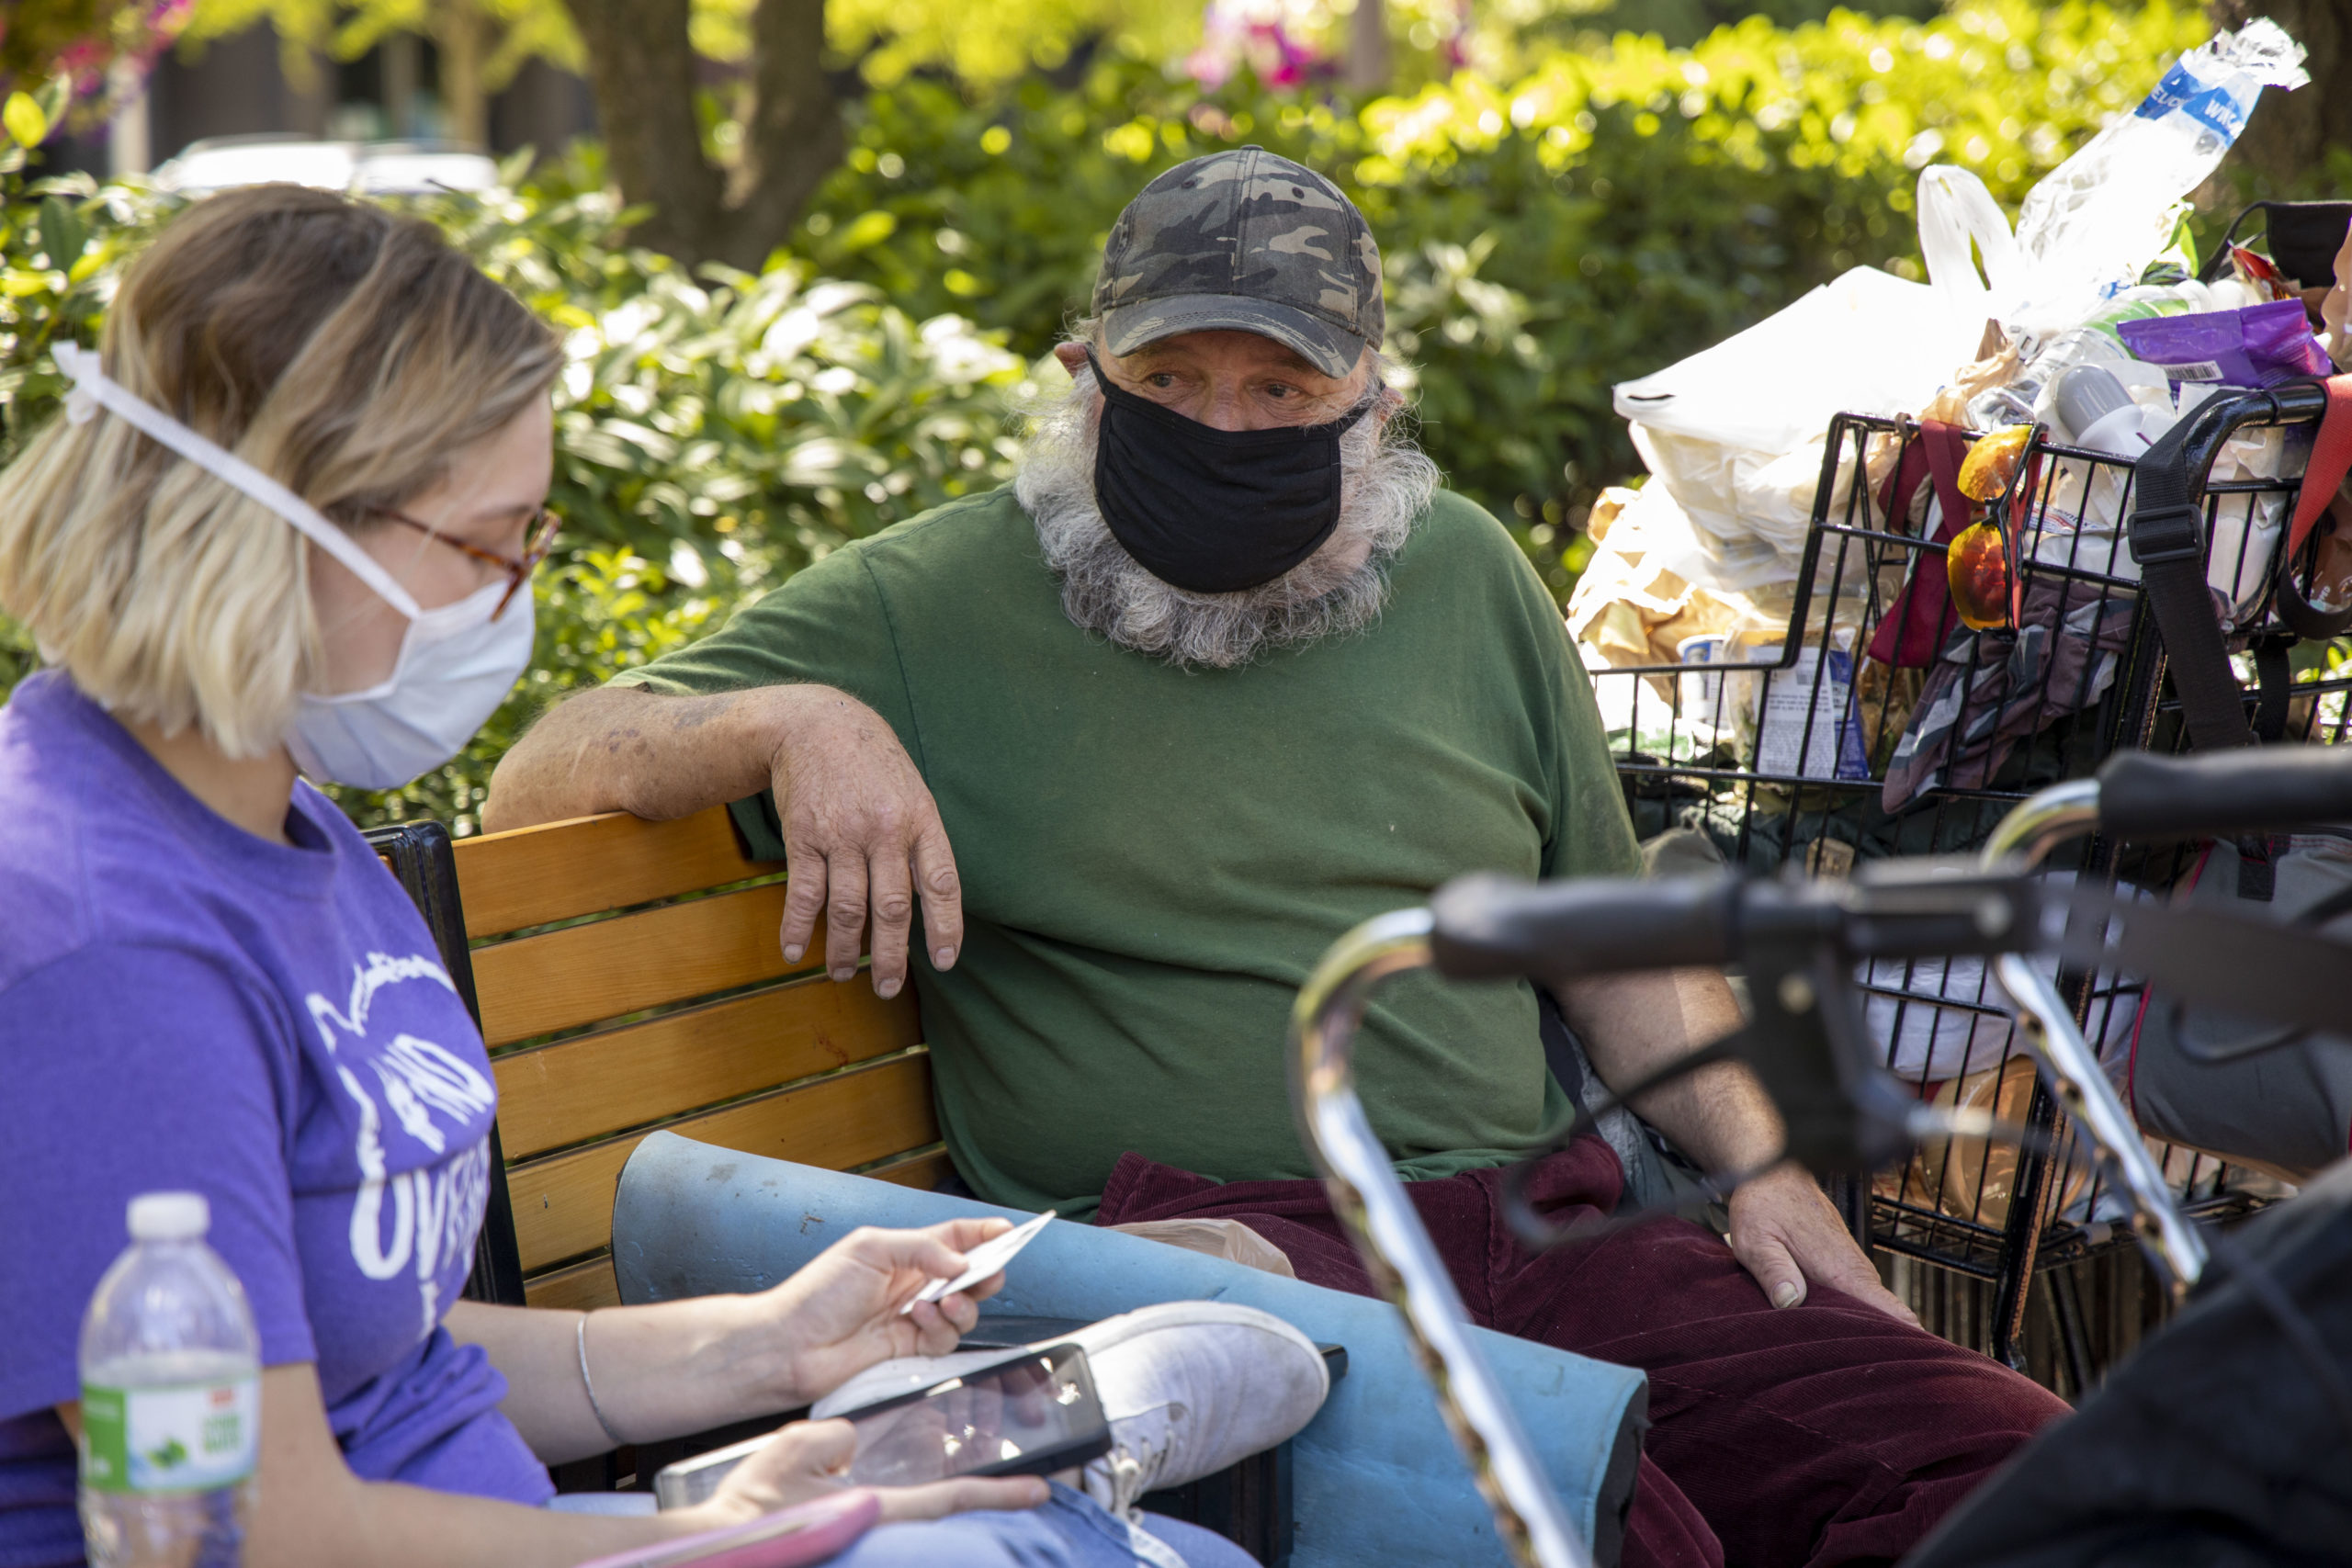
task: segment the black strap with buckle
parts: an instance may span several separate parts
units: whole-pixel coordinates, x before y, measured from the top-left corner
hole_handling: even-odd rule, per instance
[[[2255,739],[2207,583],[2205,569],[2205,508],[2194,498],[2186,451],[2198,421],[2183,420],[2154,444],[2135,467],[2134,503],[2127,524],[2130,550],[2142,570],[2143,588],[2157,623],[2173,682],[2181,702],[2184,723],[2196,750],[2210,750],[2252,744]]]

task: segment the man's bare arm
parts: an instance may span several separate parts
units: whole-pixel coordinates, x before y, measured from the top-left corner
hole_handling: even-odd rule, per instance
[[[1739,1028],[1744,1021],[1736,1001],[1719,972],[1693,969],[1593,977],[1562,987],[1557,997],[1604,1084],[1628,1087],[1690,1052]],[[1785,1165],[1735,1190],[1730,1206],[1732,1250],[1776,1307],[1803,1303],[1809,1280],[1826,1282],[1901,1319],[1917,1320],[1888,1291],[1811,1176],[1797,1167]],[[1754,1170],[1778,1156],[1784,1141],[1778,1111],[1749,1070],[1739,1063],[1723,1063],[1689,1074],[1637,1097],[1633,1108],[1708,1171],[1724,1176]]]
[[[603,687],[564,700],[544,715],[498,762],[481,816],[486,833],[621,809],[650,819],[668,819],[752,795],[769,786],[775,759],[786,731],[812,703],[854,701],[830,687],[776,686],[701,696],[664,695],[628,687]]]
[[[648,818],[669,819],[766,788],[776,736],[785,718],[776,697],[803,688],[769,688],[700,697],[659,695],[633,688],[607,687],[582,693],[554,706],[526,733],[497,764],[481,816],[484,831],[493,832],[601,812],[626,810]]]
[[[1705,968],[1593,976],[1560,987],[1557,994],[1567,1021],[1583,1042],[1596,1071],[1606,1085],[1628,1086],[1739,1028],[1745,1020],[1722,974]],[[1702,1166],[1719,1174],[1753,1168],[1776,1156],[1783,1140],[1778,1113],[1748,1068],[1729,1062],[1686,1075],[1639,1097],[1633,1108]]]
[[[550,710],[498,763],[481,816],[485,832],[614,810],[664,820],[773,789],[787,852],[788,891],[780,940],[787,962],[798,962],[823,914],[829,933],[824,960],[836,981],[852,978],[870,917],[875,990],[888,998],[904,984],[916,892],[922,894],[925,941],[938,968],[953,965],[963,938],[959,882],[950,845],[929,789],[886,720],[848,694],[826,686],[788,684],[707,696],[672,696],[609,686],[571,699]]]

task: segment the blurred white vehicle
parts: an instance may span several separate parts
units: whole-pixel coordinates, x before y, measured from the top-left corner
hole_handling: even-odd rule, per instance
[[[164,188],[191,195],[277,181],[365,194],[423,194],[444,189],[480,191],[497,184],[497,167],[492,157],[462,144],[425,141],[320,141],[290,133],[208,138],[193,142],[153,172],[154,182]]]

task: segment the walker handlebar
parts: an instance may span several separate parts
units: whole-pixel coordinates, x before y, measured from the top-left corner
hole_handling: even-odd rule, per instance
[[[2099,829],[2112,836],[2144,840],[2212,835],[2290,828],[2306,823],[2352,821],[2352,759],[2325,747],[2268,746],[2177,758],[2131,750],[2112,756],[2098,772],[2098,813]]]
[[[1744,880],[1729,873],[1650,881],[1599,878],[1533,884],[1487,873],[1447,883],[1430,900],[1430,958],[1442,975],[1462,979],[1528,976],[1554,980],[1632,971],[1752,964],[1765,949],[1829,941],[1860,957],[1916,958],[2014,952],[2038,944],[2043,888],[2021,875],[1954,862],[1905,861],[1872,864],[1847,884]]]
[[[1739,882],[1727,875],[1645,882],[1594,878],[1533,885],[1497,874],[1475,874],[1451,881],[1431,898],[1431,953],[1436,968],[1452,978],[1501,978],[1534,975],[1547,979],[1661,967],[1723,964],[1734,961]]]

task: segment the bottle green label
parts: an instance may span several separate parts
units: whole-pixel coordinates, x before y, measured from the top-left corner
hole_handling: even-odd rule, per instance
[[[120,1390],[85,1383],[82,1395],[81,1474],[85,1486],[103,1492],[180,1492],[210,1490],[241,1483],[252,1474],[257,1459],[258,1376],[250,1374],[232,1381]]]

